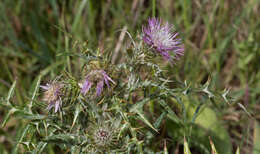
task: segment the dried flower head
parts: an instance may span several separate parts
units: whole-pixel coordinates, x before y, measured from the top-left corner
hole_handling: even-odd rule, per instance
[[[150,18],[149,20],[148,18],[148,23],[147,27],[142,26],[144,27],[142,28],[143,34],[143,41],[154,49],[160,54],[164,57],[164,59],[171,61],[174,59],[178,59],[179,57],[180,56],[184,54],[184,47],[180,39],[177,38],[178,34],[177,32],[172,32],[172,26],[167,23],[169,22],[167,22],[164,24],[162,24],[161,20],[156,18]],[[169,52],[173,52],[174,54],[174,56],[172,58]]]
[[[90,89],[93,84],[96,83],[97,87],[96,85],[96,96],[100,96],[102,91],[104,87],[104,83],[106,84],[108,88],[110,87],[109,82],[112,82],[114,84],[116,83],[108,76],[104,70],[94,70],[92,71],[88,74],[87,75],[85,78],[84,82],[81,88],[81,93],[85,95]]]
[[[47,110],[50,110],[53,106],[55,110],[55,114],[59,109],[60,111],[60,109],[62,102],[61,95],[62,97],[62,89],[64,85],[60,83],[56,82],[54,82],[50,84],[48,83],[44,86],[39,86],[46,91],[44,93],[43,101],[46,101],[48,104]]]

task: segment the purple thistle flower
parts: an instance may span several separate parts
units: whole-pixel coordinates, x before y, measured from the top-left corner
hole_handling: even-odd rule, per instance
[[[84,81],[83,85],[81,89],[81,93],[85,95],[89,90],[91,88],[92,84],[89,80],[88,76],[87,78],[86,76],[85,83]]]
[[[102,92],[104,84],[104,80],[102,80],[97,83],[96,92],[96,96],[100,96],[101,92]]]
[[[46,91],[44,93],[43,101],[46,101],[48,104],[47,110],[49,111],[50,110],[54,107],[54,109],[55,113],[60,110],[61,104],[62,106],[62,101],[61,97],[62,95],[61,91],[63,87],[63,84],[59,83],[55,83],[49,84],[48,83],[44,86],[39,86]]]
[[[184,54],[184,47],[180,39],[177,38],[178,34],[177,32],[172,32],[172,26],[167,23],[169,22],[167,22],[164,24],[162,24],[161,20],[156,18],[150,18],[149,20],[148,18],[148,23],[147,27],[142,26],[144,27],[142,28],[143,34],[143,41],[150,46],[156,51],[163,56],[163,58],[167,60],[172,61],[172,59],[177,59]],[[173,52],[174,54],[174,56],[172,58],[169,52]]]
[[[100,96],[102,92],[104,87],[104,83],[106,84],[109,89],[110,87],[109,82],[112,82],[114,84],[116,83],[108,76],[104,70],[94,70],[92,71],[87,75],[83,84],[81,88],[81,92],[83,95],[87,95],[86,94],[90,89],[93,84],[93,83],[97,83],[96,88],[96,96]]]

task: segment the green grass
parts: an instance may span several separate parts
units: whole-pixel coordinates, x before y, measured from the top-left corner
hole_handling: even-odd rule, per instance
[[[203,85],[210,79],[209,89],[219,91],[230,88],[234,101],[228,105],[223,102],[218,102],[214,105],[209,104],[205,110],[210,110],[209,115],[215,117],[218,123],[216,127],[211,129],[212,125],[207,126],[203,121],[202,117],[198,116],[198,123],[202,123],[203,129],[216,133],[223,130],[222,134],[229,133],[224,137],[230,138],[232,145],[233,153],[239,146],[241,153],[250,153],[254,150],[254,154],[260,153],[260,149],[256,146],[259,142],[260,98],[260,60],[260,22],[259,18],[260,2],[256,0],[244,0],[238,1],[226,0],[177,0],[138,0],[107,0],[85,0],[79,1],[47,0],[43,1],[29,0],[1,0],[0,5],[0,67],[0,97],[10,99],[13,104],[23,106],[33,101],[37,94],[35,87],[41,81],[45,83],[59,74],[64,70],[79,75],[83,64],[78,59],[67,56],[59,56],[66,52],[75,53],[87,48],[98,50],[102,53],[113,51],[119,42],[119,37],[125,25],[134,39],[140,39],[142,26],[146,21],[148,17],[155,16],[174,24],[184,41],[185,47],[185,56],[172,67],[164,66],[169,71],[168,75],[181,81],[185,81],[193,87]],[[0,131],[2,137],[0,151],[15,151],[15,142],[23,136],[22,131],[26,126],[27,120],[19,120],[11,118]],[[208,137],[197,139],[192,138],[186,138],[190,145],[194,145],[190,152],[195,153],[199,143],[209,141]],[[126,46],[130,46],[131,40],[126,34],[118,54],[126,53]],[[183,137],[173,132],[171,135],[178,140],[171,146],[175,149],[182,149],[178,139],[183,142]],[[187,115],[192,114],[199,104],[198,99],[194,99],[195,106],[188,111]],[[2,123],[6,115],[11,112],[0,108],[1,119]],[[121,56],[117,56],[116,63],[121,63]],[[204,136],[203,132],[198,131],[197,137]],[[54,152],[54,148],[50,146],[47,150]],[[200,128],[192,128],[191,134],[186,135],[192,137],[192,131]],[[86,48],[77,45],[85,43]],[[169,127],[177,130],[173,124]],[[178,131],[183,132],[180,127]]]

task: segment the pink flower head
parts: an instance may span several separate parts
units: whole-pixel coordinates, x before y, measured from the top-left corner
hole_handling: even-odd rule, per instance
[[[48,83],[44,86],[39,86],[46,91],[44,93],[43,101],[46,101],[48,104],[47,110],[50,110],[53,106],[55,110],[55,113],[60,110],[62,103],[62,98],[61,100],[62,92],[63,84],[55,82],[54,83],[48,84]]]
[[[112,82],[114,84],[116,83],[108,76],[104,70],[94,70],[90,72],[86,77],[82,86],[81,91],[82,94],[86,95],[86,93],[90,90],[91,86],[95,83],[97,83],[96,88],[96,96],[100,96],[102,92],[104,87],[104,83],[106,84],[108,88],[110,87],[109,82]]]
[[[149,19],[148,20],[148,24],[145,28],[144,25],[142,29],[143,33],[143,40],[146,44],[150,46],[162,56],[163,56],[164,59],[171,61],[176,58],[177,59],[184,54],[184,47],[180,39],[177,38],[178,34],[177,32],[172,32],[172,26],[167,23],[169,22],[167,22],[164,24],[162,24],[161,20],[156,18],[151,18]],[[174,56],[172,58],[169,52],[173,52],[174,54]]]

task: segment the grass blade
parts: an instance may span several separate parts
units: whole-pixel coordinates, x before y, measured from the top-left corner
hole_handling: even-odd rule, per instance
[[[209,139],[211,147],[211,154],[218,154],[214,144],[210,137],[209,138]]]
[[[188,144],[185,137],[184,138],[184,154],[191,154]]]

